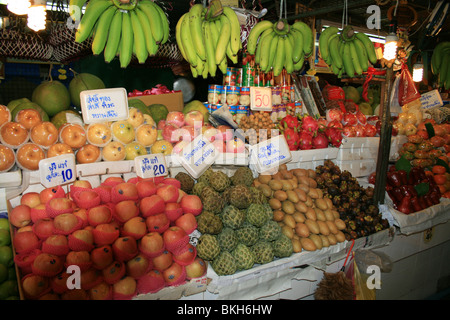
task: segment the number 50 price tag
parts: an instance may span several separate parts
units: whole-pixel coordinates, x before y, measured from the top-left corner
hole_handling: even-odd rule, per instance
[[[271,111],[272,109],[272,91],[270,87],[250,87],[250,109],[256,111]]]

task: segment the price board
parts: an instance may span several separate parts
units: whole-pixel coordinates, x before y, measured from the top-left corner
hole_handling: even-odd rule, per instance
[[[87,90],[80,92],[80,97],[83,120],[86,124],[112,121],[125,120],[129,117],[128,108],[128,99],[126,90],[123,88],[111,88],[109,89]]]
[[[272,89],[269,87],[250,87],[250,109],[254,111],[272,111]]]
[[[288,146],[284,136],[283,135],[279,135],[264,141],[252,146],[250,150],[251,155],[250,160],[252,165],[254,165],[259,173],[271,171],[277,171],[279,166],[290,161],[292,157]]]
[[[48,158],[44,159],[39,162],[39,169],[40,181],[42,185],[47,188],[71,183],[75,181],[77,176],[76,173],[76,169],[75,154],[64,154],[62,155]]]
[[[143,178],[150,178],[164,176],[168,176],[168,171],[165,159],[165,156],[161,153],[157,154],[151,154],[135,157],[135,167],[137,176]]]
[[[219,153],[214,145],[210,143],[208,139],[201,134],[200,133],[193,141],[182,148],[181,152],[177,154],[179,161],[183,167],[187,170],[190,175],[196,179],[214,163],[216,159],[219,155]]]

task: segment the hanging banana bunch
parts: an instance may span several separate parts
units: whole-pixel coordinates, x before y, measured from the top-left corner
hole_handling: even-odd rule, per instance
[[[187,13],[183,14],[177,23],[175,33],[178,47],[184,59],[189,62],[193,77],[201,76],[206,79],[209,75],[214,77],[218,69],[225,74],[228,64],[228,57],[235,65],[238,61],[238,53],[242,46],[240,39],[240,25],[237,15],[230,7],[222,6],[220,0],[212,0],[207,8],[200,4],[194,4]]]
[[[367,35],[363,33],[354,31],[352,27],[347,25],[343,29],[340,34],[337,27],[331,26],[325,29],[321,34],[319,38],[319,49],[321,57],[330,67],[333,73],[340,78],[344,72],[350,77],[357,75],[362,75],[362,73],[367,71],[370,63],[374,65],[377,61],[374,45]]]
[[[450,41],[442,41],[436,46],[433,52],[431,60],[431,70],[434,75],[438,75],[438,85],[446,90],[450,89]]]
[[[91,0],[86,5],[85,12],[81,19],[75,35],[75,41],[81,43],[92,36],[92,50],[94,55],[104,54],[105,61],[109,63],[118,55],[121,68],[126,68],[134,55],[137,59],[143,65],[149,56],[154,56],[157,52],[160,45],[166,43],[169,37],[169,22],[163,10],[157,4],[150,0]],[[70,0],[69,5],[69,12],[74,13],[74,6],[78,6],[81,13],[81,8],[87,1],[79,0]]]
[[[265,20],[258,22],[251,30],[247,42],[247,52],[255,56],[255,62],[259,65],[261,70],[266,73],[273,69],[274,76],[278,76],[281,72],[283,68],[289,73],[300,70],[304,64],[304,60],[312,54],[314,45],[314,39],[312,31],[308,25],[301,21],[297,21],[291,25],[284,19],[280,19],[275,23]]]

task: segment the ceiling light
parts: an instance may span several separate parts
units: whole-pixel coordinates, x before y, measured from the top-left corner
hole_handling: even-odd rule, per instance
[[[396,59],[397,51],[397,43],[398,39],[395,33],[391,33],[386,37],[385,41],[383,57],[387,60],[392,60]]]
[[[34,0],[32,5],[30,7],[28,13],[28,17],[27,26],[31,29],[35,31],[39,31],[45,29],[46,25],[46,1],[44,0]]]
[[[7,9],[11,12],[17,15],[24,15],[28,13],[28,10],[31,5],[31,4],[30,0],[9,0],[7,3]]]

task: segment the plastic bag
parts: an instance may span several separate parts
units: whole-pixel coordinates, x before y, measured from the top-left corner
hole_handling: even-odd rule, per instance
[[[403,105],[420,98],[421,96],[416,87],[408,68],[406,64],[403,64],[401,69],[398,92],[398,99],[400,106],[404,106]]]

